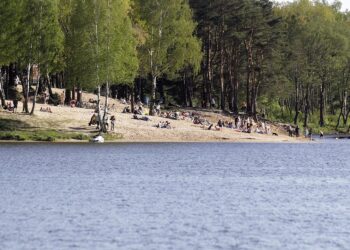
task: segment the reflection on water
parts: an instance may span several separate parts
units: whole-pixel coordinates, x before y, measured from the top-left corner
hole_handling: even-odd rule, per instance
[[[107,145],[50,145],[40,144],[10,145],[0,144],[0,249],[216,249],[350,249],[350,158],[348,141],[323,143],[301,144],[133,144]]]

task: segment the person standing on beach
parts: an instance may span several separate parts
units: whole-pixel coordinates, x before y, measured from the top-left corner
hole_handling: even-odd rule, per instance
[[[111,122],[111,131],[114,131],[115,127],[115,123],[116,119],[115,116],[111,116],[110,120]]]

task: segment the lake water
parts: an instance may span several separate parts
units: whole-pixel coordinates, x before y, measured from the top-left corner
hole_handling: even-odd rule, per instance
[[[96,145],[0,144],[0,249],[200,249],[350,249],[350,141],[335,142],[314,143],[316,144],[225,144],[214,143],[204,144],[114,144]]]

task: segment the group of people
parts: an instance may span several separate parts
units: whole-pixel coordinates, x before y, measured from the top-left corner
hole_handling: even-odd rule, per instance
[[[287,129],[288,133],[290,137],[297,136],[295,137],[300,137],[300,129],[298,125],[295,126],[295,128],[290,125],[289,125]],[[313,132],[312,128],[305,127],[304,130],[304,137],[310,139],[311,141],[313,136]],[[323,131],[320,131],[319,133],[319,137],[322,138],[324,138],[324,134]]]
[[[46,108],[42,107],[40,109],[41,112],[45,112],[52,113],[52,111],[50,107],[44,107]]]
[[[109,117],[109,115],[106,115],[104,119],[104,121],[102,121],[107,129],[107,131],[110,127],[110,131],[114,131],[115,129],[116,117],[113,115]],[[100,130],[100,123],[98,115],[95,112],[90,119],[90,121],[88,125],[91,126],[96,125],[98,130],[99,128]],[[103,117],[100,117],[101,120],[103,120]]]
[[[133,112],[134,115],[144,115],[144,111],[142,105],[141,105],[137,107],[136,107]],[[132,113],[132,111],[130,107],[131,106],[127,106],[123,109],[122,113]]]
[[[3,106],[3,109],[14,113],[15,112],[17,111],[18,104],[18,100],[14,100],[12,101],[6,102],[5,106]]]
[[[240,132],[249,133],[270,134],[271,134],[271,127],[267,124],[264,122],[256,122],[250,117],[241,118],[240,116],[236,116],[233,121],[226,121],[219,119],[216,125],[212,124],[209,125],[208,130],[215,128],[215,130],[221,130],[222,128],[235,129]],[[198,118],[197,117],[194,121],[198,123],[199,122],[204,125],[202,121]]]
[[[156,126],[157,128],[172,129],[172,127],[169,121],[160,121]]]

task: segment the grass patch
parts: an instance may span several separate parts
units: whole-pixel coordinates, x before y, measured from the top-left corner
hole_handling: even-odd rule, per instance
[[[37,131],[0,131],[0,140],[17,141],[31,141],[44,142],[48,142],[71,140],[87,141],[91,138],[89,136],[81,133],[76,133],[59,131],[49,130],[39,130]]]
[[[0,118],[0,131],[14,131],[19,129],[23,129],[30,128],[29,124],[26,123],[22,121],[18,120],[8,119]]]
[[[115,141],[123,139],[123,135],[118,133],[112,133],[114,134],[107,133],[106,134],[102,134],[102,135],[106,142],[107,141]],[[90,138],[89,136],[90,140],[93,136],[96,136],[96,134],[93,134]]]
[[[119,140],[123,139],[123,135],[118,133],[114,133],[116,134],[107,134],[103,135],[106,141],[112,141]]]

